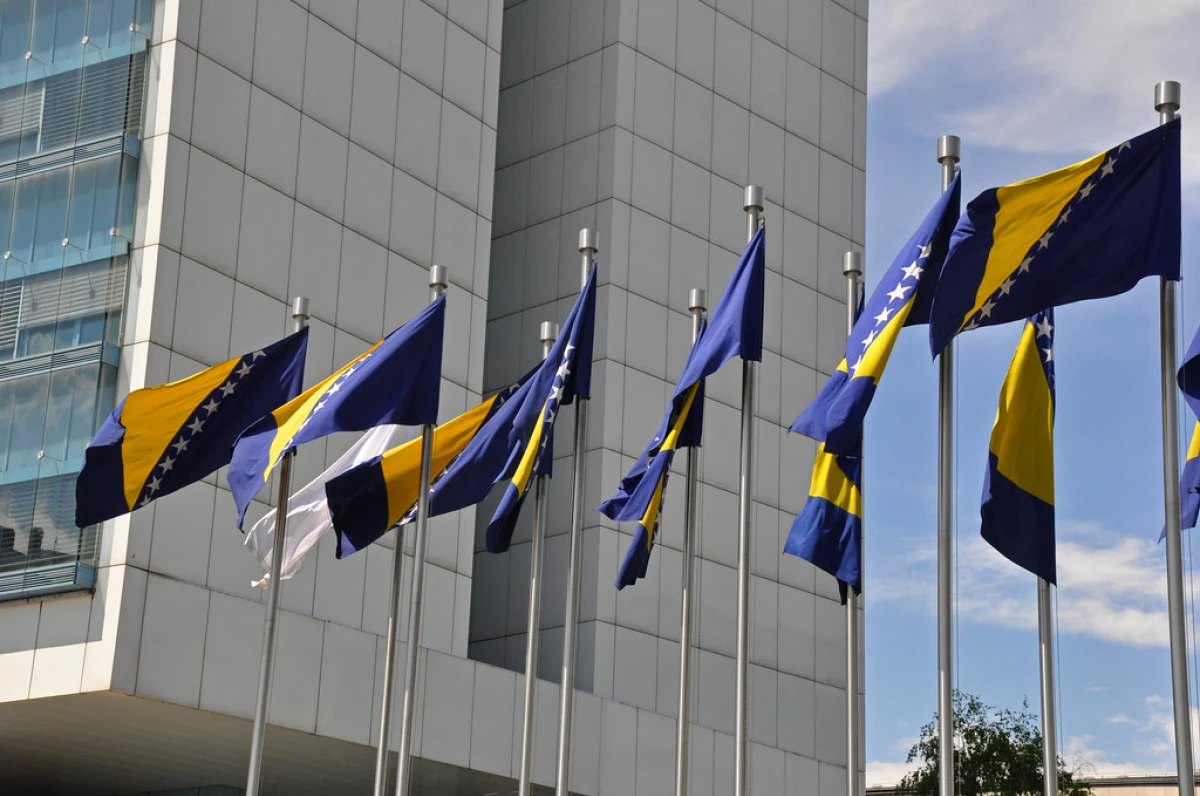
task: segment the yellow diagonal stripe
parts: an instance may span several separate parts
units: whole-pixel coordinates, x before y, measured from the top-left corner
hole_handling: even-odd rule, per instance
[[[224,382],[241,359],[240,355],[182,380],[129,393],[122,410],[121,421],[126,430],[121,447],[124,493],[128,507],[132,510],[148,479],[184,423],[197,409],[207,396]]]

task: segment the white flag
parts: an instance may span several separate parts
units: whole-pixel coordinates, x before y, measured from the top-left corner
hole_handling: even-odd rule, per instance
[[[417,429],[396,425],[384,425],[370,429],[330,467],[289,498],[284,553],[281,569],[281,579],[289,579],[299,571],[306,555],[332,527],[325,491],[326,481],[411,439]],[[264,572],[262,579],[251,582],[255,588],[266,588],[269,584],[277,511],[271,510],[255,524],[246,535],[245,544],[261,562]]]

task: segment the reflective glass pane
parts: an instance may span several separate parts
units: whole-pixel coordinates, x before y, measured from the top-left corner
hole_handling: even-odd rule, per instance
[[[25,54],[30,49],[30,24],[32,9],[32,0],[8,0],[0,6],[0,77],[11,75],[24,74],[26,70]]]
[[[56,64],[60,64],[82,60],[83,47],[82,39],[87,29],[87,0],[58,0],[54,36],[54,50],[53,59]]]
[[[36,468],[38,462],[37,455],[40,447],[48,394],[49,378],[48,373],[18,379],[13,382],[12,402],[13,406],[13,422],[10,441],[10,451],[9,472],[24,470],[28,468]]]
[[[18,356],[32,356],[51,353],[54,349],[55,334],[54,325],[50,324],[37,327],[31,327],[21,330],[19,334],[18,351]]]
[[[61,258],[62,239],[66,236],[68,201],[71,182],[71,169],[56,169],[38,175],[34,178],[38,183],[38,189],[30,193],[30,198],[37,203],[35,235],[33,245],[33,261]],[[18,201],[25,197],[23,193],[18,195]]]

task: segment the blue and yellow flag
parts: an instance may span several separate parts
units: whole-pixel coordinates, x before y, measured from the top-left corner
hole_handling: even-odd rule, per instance
[[[1180,489],[1182,528],[1195,528],[1200,510],[1200,421],[1194,427],[1181,476]],[[1194,415],[1200,418],[1200,331],[1198,331],[1187,350],[1184,361],[1177,372],[1177,383]]]
[[[576,395],[586,398],[590,392],[595,306],[595,268],[542,366],[530,380],[528,392],[517,404],[513,430],[529,428],[529,432],[515,435],[522,443],[514,446],[504,471],[509,481],[487,528],[486,544],[488,552],[497,553],[508,550],[522,504],[535,475],[552,475],[553,456],[552,435],[555,420],[561,405],[571,403]]]
[[[436,422],[440,384],[445,306],[444,295],[426,307],[421,313],[315,386],[271,412],[245,431],[236,442],[227,478],[238,510],[239,528],[252,498],[261,490],[286,452],[303,443],[340,431],[360,431],[383,424],[416,425]]]
[[[424,441],[419,436],[329,480],[324,487],[337,539],[336,555],[339,559],[365,548],[385,534],[395,524],[405,524],[414,518],[419,491],[420,463]],[[479,405],[434,429],[431,474],[435,485],[443,478],[448,468],[455,463],[480,432],[520,387],[522,381],[488,398]]]
[[[230,461],[233,443],[244,430],[265,415],[295,397],[301,388],[308,333],[304,329],[270,346],[227,361],[182,380],[132,392],[113,411],[86,450],[84,464],[76,482],[76,524],[83,528],[126,513],[202,479]]]
[[[762,349],[765,266],[765,232],[761,227],[747,246],[721,299],[691,350],[659,431],[622,481],[616,494],[597,509],[614,521],[637,521],[635,535],[617,575],[616,588],[621,589],[645,576],[656,535],[672,459],[677,448],[698,446],[702,438],[703,380],[716,372],[725,362],[736,356],[749,361],[761,361]]]
[[[846,585],[861,592],[861,538],[862,528],[861,455],[837,455],[827,452],[825,444],[820,444],[815,458],[811,477],[809,497],[790,529],[783,551],[806,560],[839,580],[844,598]]]
[[[508,549],[513,523],[529,481],[528,471],[522,479],[516,477],[527,452],[534,451],[533,473],[549,473],[553,456],[541,456],[543,439],[549,440],[554,418],[546,409],[571,403],[577,395],[586,399],[590,394],[596,282],[594,269],[546,359],[520,381],[435,431],[430,502],[431,517],[456,511],[484,500],[496,483],[507,482],[506,493],[517,492],[506,509],[503,503],[489,526],[488,550],[495,553]],[[326,493],[335,530],[338,535],[338,558],[360,550],[382,536],[393,525],[415,520],[421,448],[420,438],[350,470],[326,483]]]
[[[1196,526],[1198,517],[1200,513],[1200,421],[1194,427],[1181,476],[1180,491],[1182,528],[1192,528]],[[1165,537],[1165,529],[1162,536]]]
[[[822,389],[789,428],[824,443],[830,453],[853,455],[860,449],[862,424],[901,328],[926,323],[933,293],[959,212],[960,184],[957,175],[885,273],[848,337],[844,358]]]
[[[1053,310],[1044,310],[1028,319],[1002,387],[997,414],[991,437],[981,510],[983,538],[1009,560],[1050,583],[1056,583],[1053,435],[1055,409],[1055,379]]]
[[[1072,166],[1019,183],[985,191],[972,201],[955,229],[931,307],[930,342],[935,356],[961,331],[1023,319],[1047,307],[1116,295],[1132,288],[1142,278],[1154,275],[1177,280],[1180,274],[1181,204],[1180,181],[1180,123],[1177,119]]]

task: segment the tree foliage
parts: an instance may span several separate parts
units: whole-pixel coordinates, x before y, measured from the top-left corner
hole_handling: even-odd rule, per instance
[[[1018,712],[986,706],[979,698],[956,690],[953,699],[955,730],[954,766],[955,770],[955,793],[959,796],[1040,796],[1043,792],[1043,750],[1039,719],[1029,712],[1026,702]],[[936,713],[934,720],[922,727],[919,738],[908,754],[907,762],[920,764],[920,768],[903,777],[895,792],[909,796],[937,796],[939,788],[939,741]],[[1061,757],[1058,761],[1059,792],[1064,796],[1090,796],[1090,789],[1078,781],[1074,772],[1067,769]]]

